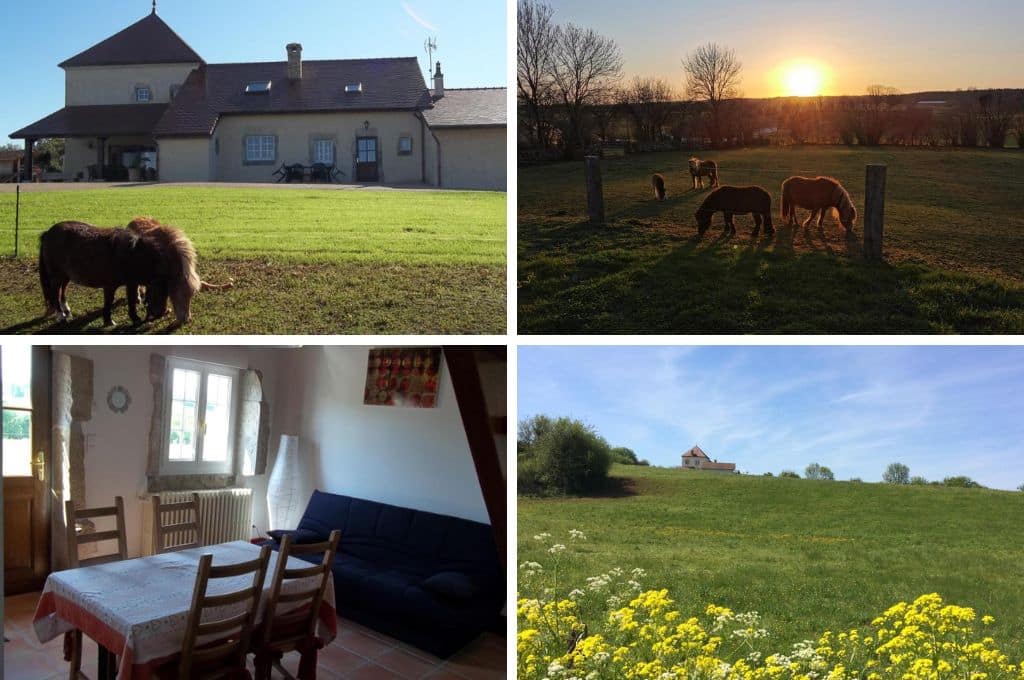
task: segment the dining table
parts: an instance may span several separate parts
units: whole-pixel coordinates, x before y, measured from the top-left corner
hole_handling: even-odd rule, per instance
[[[205,554],[213,554],[213,565],[218,566],[250,561],[259,557],[260,547],[247,541],[235,541],[51,573],[46,581],[33,618],[34,629],[40,642],[46,642],[77,628],[99,645],[97,679],[143,680],[154,677],[155,670],[173,661],[182,648],[200,557]],[[337,625],[333,578],[328,578],[319,614],[317,636],[325,645],[337,636]],[[206,593],[213,595],[239,590],[252,585],[252,574],[237,577],[211,580]],[[279,554],[272,551],[255,624],[261,623]],[[310,590],[319,576],[284,581],[282,593]],[[225,618],[241,612],[245,606],[243,602],[208,610],[213,619]],[[290,556],[288,567],[307,567],[311,564]],[[279,604],[279,614],[290,609]],[[294,602],[291,609],[302,605]]]

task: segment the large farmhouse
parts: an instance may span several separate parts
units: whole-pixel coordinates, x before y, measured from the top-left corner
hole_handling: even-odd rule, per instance
[[[734,463],[726,463],[714,461],[697,445],[696,445],[682,455],[682,468],[687,469],[734,473],[736,467]]]
[[[284,165],[304,167],[310,180],[315,165],[321,178],[350,183],[377,183],[502,190],[506,188],[506,88],[445,89],[440,62],[435,67],[432,90],[427,88],[416,57],[303,61],[300,43],[286,45],[286,62],[208,64],[157,15],[155,4],[152,13],[116,34],[61,63],[66,83],[65,107],[10,135],[26,141],[26,155],[38,138],[65,138],[64,181],[145,179],[167,181],[273,182],[283,176],[273,174]]]

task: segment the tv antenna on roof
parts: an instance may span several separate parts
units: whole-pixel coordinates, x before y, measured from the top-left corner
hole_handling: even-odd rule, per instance
[[[431,74],[431,69],[434,62],[433,54],[438,49],[436,37],[429,37],[425,40],[424,49],[428,56],[428,79]]]

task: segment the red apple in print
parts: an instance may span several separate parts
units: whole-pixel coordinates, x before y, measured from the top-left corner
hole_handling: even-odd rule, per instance
[[[426,408],[433,407],[435,400],[435,395],[431,394],[423,394],[421,401],[421,406]]]
[[[428,365],[426,369],[427,376],[428,375],[433,376],[437,375],[437,369],[436,367],[432,365]]]
[[[377,393],[377,401],[380,403],[385,403],[388,399],[388,395],[387,391],[382,390]]]
[[[417,353],[414,358],[413,363],[414,367],[418,368],[422,366],[423,362],[423,357],[421,354]]]
[[[421,394],[415,393],[411,395],[410,394],[409,399],[410,403],[414,406],[419,406],[421,402]]]
[[[400,384],[400,391],[404,392],[408,392],[411,382],[408,378],[403,378]]]
[[[431,377],[426,380],[424,384],[424,391],[433,393],[437,391],[437,381],[436,377]]]

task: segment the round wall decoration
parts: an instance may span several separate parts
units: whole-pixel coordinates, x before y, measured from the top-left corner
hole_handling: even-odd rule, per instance
[[[129,392],[122,386],[118,385],[111,388],[107,396],[107,402],[108,406],[112,412],[123,414],[128,410],[131,402],[131,398]]]

